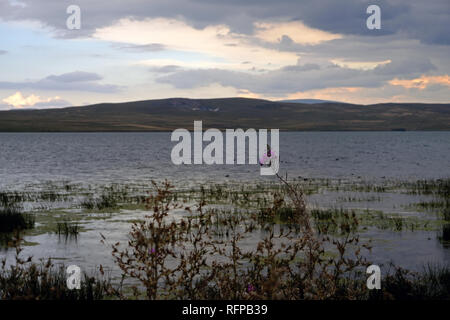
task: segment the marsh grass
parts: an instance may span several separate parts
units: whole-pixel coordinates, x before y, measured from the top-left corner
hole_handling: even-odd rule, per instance
[[[353,210],[349,210],[341,208],[336,208],[332,209],[311,209],[311,215],[314,219],[316,227],[319,233],[328,234],[343,234],[356,233],[358,230],[359,222],[356,216],[356,212]]]
[[[405,186],[409,192],[409,193],[414,194],[432,195],[436,195],[443,198],[450,199],[450,178],[447,179],[440,179],[422,180],[418,180],[414,182],[410,183],[405,183]]]
[[[372,196],[361,197],[353,196],[342,196],[338,198],[339,201],[346,202],[381,202],[382,200],[383,199],[379,196],[372,195]]]
[[[33,214],[23,213],[18,207],[14,206],[7,206],[9,207],[0,208],[0,233],[8,233],[12,232],[16,230],[21,230],[30,229],[34,227],[35,222],[35,218]]]
[[[384,277],[382,283],[382,290],[373,290],[369,292],[368,299],[373,300],[448,300],[450,297],[450,267],[446,265],[426,264],[421,272],[414,272],[398,267],[391,265],[390,269]]]
[[[114,209],[118,208],[118,203],[117,199],[113,196],[109,194],[102,194],[99,199],[89,198],[85,199],[81,204],[81,207],[90,210],[97,210],[101,211],[105,210]]]
[[[140,205],[145,202],[146,196],[138,194],[132,194],[129,186],[125,185],[125,186],[112,185],[104,188],[101,192],[100,196],[96,197],[94,195],[90,194],[81,201],[80,207],[92,211],[92,210],[103,211],[110,211],[116,209],[123,208],[135,205]]]
[[[78,223],[74,223],[66,221],[62,222],[58,222],[56,228],[56,232],[58,235],[69,236],[76,236],[79,234],[80,230]]]
[[[438,179],[436,180],[419,180],[413,183],[408,184],[407,187],[410,194],[416,194],[433,195],[435,199],[433,201],[425,202],[421,202],[414,204],[419,208],[434,212],[441,216],[446,221],[450,221],[450,179]],[[445,234],[445,225],[443,231]]]
[[[449,248],[450,246],[450,224],[446,224],[442,226],[441,234],[438,236],[438,240],[441,242],[444,247]]]
[[[146,217],[132,221],[128,242],[111,244],[112,256],[122,273],[120,285],[112,285],[104,276],[103,269],[94,277],[84,277],[81,291],[68,291],[65,281],[66,277],[63,267],[53,265],[51,261],[37,263],[19,258],[20,248],[17,255],[15,266],[0,268],[0,299],[240,299],[434,299],[449,299],[449,267],[433,267],[416,274],[399,268],[383,277],[381,291],[367,291],[365,268],[369,263],[364,257],[371,243],[359,243],[358,228],[370,226],[394,231],[415,230],[421,226],[415,220],[399,215],[370,210],[365,211],[341,208],[307,209],[304,195],[322,190],[319,183],[307,179],[291,180],[278,176],[281,183],[264,185],[203,185],[196,188],[176,189],[169,183],[154,183],[147,197],[134,193],[143,191],[114,185],[101,189],[97,198],[87,192],[83,209],[106,211],[139,204],[145,199]],[[50,230],[66,237],[77,234],[82,230],[78,224],[63,220]],[[36,198],[38,194],[0,193],[0,200],[10,205]],[[445,201],[445,187],[422,187],[436,195],[436,203]],[[449,227],[444,225],[439,240],[446,245],[450,237]],[[174,210],[184,212],[182,219],[174,220],[171,214]],[[47,197],[48,201],[57,200],[56,191]],[[374,188],[369,186],[358,187],[373,192]],[[333,182],[326,180],[327,188],[333,188]],[[377,190],[392,190],[390,185]],[[68,187],[65,192],[73,191],[75,187]],[[107,238],[102,236],[102,241],[107,244]]]
[[[0,206],[5,207],[12,207],[21,202],[25,201],[25,197],[23,194],[16,192],[0,192]]]
[[[69,290],[66,281],[67,277],[65,265],[54,265],[50,259],[46,261],[34,262],[31,256],[25,259],[21,257],[22,248],[20,246],[22,239],[16,235],[13,239],[15,249],[16,247],[15,263],[8,266],[6,259],[0,260],[0,300],[96,300],[105,299],[112,296],[112,288],[109,277],[105,275],[102,267],[100,267],[98,273],[93,276],[83,275],[81,282],[81,288],[78,290]]]
[[[205,192],[202,188],[198,205],[186,207],[173,201],[172,186],[167,182],[162,185],[154,184],[154,190],[147,200],[149,213],[144,220],[133,223],[125,247],[119,243],[111,244],[113,258],[122,271],[122,276],[138,280],[141,285],[133,287],[134,297],[142,297],[143,293],[149,299],[306,299],[351,298],[361,296],[365,284],[348,275],[357,275],[368,263],[361,255],[361,250],[371,248],[366,244],[359,244],[358,236],[346,234],[342,237],[320,237],[313,229],[300,186],[293,186],[281,178],[284,193],[274,197],[272,204],[266,211],[268,217],[285,214],[290,222],[282,227],[272,221],[260,220],[260,212],[248,212],[236,211],[227,213],[207,206]],[[168,213],[176,209],[184,209],[187,215],[183,220],[171,221]],[[245,243],[254,236],[255,232],[264,236],[254,246],[246,247]],[[326,255],[324,247],[325,242],[335,247],[337,255],[332,257]]]

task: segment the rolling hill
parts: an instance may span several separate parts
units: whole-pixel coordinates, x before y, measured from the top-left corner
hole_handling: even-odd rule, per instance
[[[320,103],[310,104],[279,102],[265,100],[241,98],[199,99],[171,98],[172,99],[152,100],[118,103],[106,103],[80,107],[71,107],[59,109],[0,111],[0,132],[57,132],[80,131],[165,131],[180,128],[193,129],[193,120],[203,120],[203,128],[212,127],[221,129],[230,128],[278,128],[282,130],[313,130],[317,131],[346,130],[352,131],[361,130],[450,130],[450,104],[391,103],[368,105],[359,105],[343,103]]]
[[[297,103],[310,104],[329,103],[340,103],[342,102],[326,100],[316,99],[292,99],[288,100],[281,100],[277,102]]]

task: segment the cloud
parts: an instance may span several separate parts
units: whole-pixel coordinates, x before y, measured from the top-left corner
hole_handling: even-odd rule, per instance
[[[405,75],[418,76],[423,73],[435,69],[434,65],[427,59],[417,60],[410,60],[407,56],[402,59],[396,59],[388,63],[379,63],[373,68],[355,68],[355,66],[339,65],[331,63],[321,65],[313,64],[300,64],[284,67],[276,70],[272,70],[257,74],[247,72],[218,69],[206,69],[184,70],[158,77],[157,82],[170,84],[176,88],[189,89],[187,88],[203,87],[215,83],[259,94],[270,95],[280,95],[291,94],[295,92],[318,89],[344,87],[379,87],[399,74]]]
[[[300,21],[292,21],[290,22],[278,22],[274,23],[268,22],[255,22],[255,37],[268,42],[279,42],[283,40],[283,37],[287,37],[295,43],[302,44],[310,44],[314,45],[326,41],[342,38],[342,35],[327,32],[309,27]]]
[[[295,53],[287,52],[282,52],[277,50],[266,48],[252,42],[250,38],[242,34],[233,33],[227,25],[210,25],[204,28],[198,29],[191,26],[180,20],[162,18],[139,20],[134,20],[128,19],[122,19],[117,23],[111,26],[97,29],[93,37],[100,40],[122,43],[128,43],[136,45],[146,45],[149,39],[163,46],[168,50],[183,52],[199,53],[208,56],[201,59],[208,61],[208,59],[225,59],[227,63],[234,64],[236,68],[243,61],[252,61],[254,66],[263,66],[274,68],[295,63],[298,57]]]
[[[347,61],[338,59],[335,59],[330,61],[340,67],[353,69],[360,70],[372,70],[379,66],[382,66],[388,64],[392,62],[391,60],[377,61]]]
[[[141,60],[132,64],[138,66],[143,66],[148,67],[149,71],[157,73],[164,73],[159,71],[163,70],[167,71],[167,66],[174,66],[178,67],[178,71],[185,69],[196,69],[200,68],[203,69],[220,68],[227,69],[248,70],[252,68],[249,64],[235,63],[222,60],[218,61],[214,59],[202,59],[200,58],[188,60],[184,60],[181,56],[179,59],[151,58],[153,59]],[[172,72],[174,68],[170,68]]]
[[[162,66],[157,66],[151,67],[150,66],[149,71],[157,73],[170,73],[181,70],[182,69],[180,66],[174,65],[164,65]]]
[[[449,75],[437,76],[428,76],[422,75],[421,77],[413,79],[407,80],[401,80],[397,78],[392,80],[388,83],[395,86],[401,86],[405,88],[409,89],[413,88],[422,90],[426,88],[431,85],[438,85],[450,87],[450,79]]]
[[[26,7],[26,4],[22,2],[15,0],[8,0],[10,5],[14,7],[15,6],[23,8]]]
[[[157,43],[148,43],[150,44],[136,45],[125,44],[120,46],[116,46],[117,48],[129,51],[140,52],[154,52],[166,50],[166,48],[163,44]]]
[[[68,106],[69,104],[68,102],[63,100],[58,96],[47,98],[42,98],[39,96],[32,94],[27,97],[23,96],[19,91],[14,94],[1,100],[8,106],[15,108],[21,108],[38,107],[36,108],[45,107],[47,108],[52,107],[57,107]]]
[[[80,82],[93,81],[101,80],[103,78],[96,73],[77,71],[74,72],[72,72],[59,75],[51,75],[45,78],[46,80],[50,81],[68,83]]]
[[[6,54],[8,52],[5,50],[0,50],[0,55]]]
[[[445,27],[448,23],[450,8],[448,0],[425,1],[421,0],[377,0],[376,4],[381,7],[382,17],[382,29],[374,31],[367,29],[365,24],[367,16],[366,9],[374,1],[366,0],[347,0],[343,1],[329,0],[280,0],[276,1],[270,0],[247,1],[237,0],[154,0],[150,1],[130,0],[125,2],[101,0],[94,2],[90,0],[78,0],[77,5],[81,6],[83,19],[82,29],[75,32],[66,29],[64,14],[68,5],[67,1],[21,0],[22,6],[13,6],[10,2],[4,1],[0,2],[0,19],[5,20],[37,20],[53,28],[60,37],[83,37],[91,35],[98,29],[113,25],[118,20],[129,17],[139,20],[155,18],[181,19],[198,30],[211,25],[229,25],[232,32],[252,34],[255,28],[255,22],[262,21],[276,22],[281,20],[288,21],[301,20],[306,26],[335,34],[354,35],[364,35],[370,37],[393,34],[402,34],[409,39],[418,39],[424,43],[450,45],[450,34]]]
[[[288,72],[295,71],[303,71],[318,70],[320,69],[320,65],[311,63],[306,63],[308,64],[300,65],[300,64],[283,67],[281,70],[284,71],[290,71]]]
[[[114,93],[119,91],[120,87],[115,85],[98,83],[103,78],[99,75],[94,73],[78,71],[57,75],[51,75],[39,80],[34,81],[14,82],[0,82],[0,89],[8,89],[21,90],[25,89],[42,90],[71,91],[82,91],[104,93]]]
[[[130,0],[126,2],[77,0],[82,12],[82,30],[67,30],[65,23],[65,10],[68,4],[64,1],[20,0],[24,5],[11,6],[12,1],[0,1],[0,19],[3,26],[10,27],[19,44],[24,41],[20,32],[30,33],[38,30],[44,40],[36,48],[44,49],[55,48],[54,52],[45,51],[45,58],[31,50],[26,53],[3,55],[2,59],[13,66],[13,59],[27,59],[42,66],[50,65],[52,69],[70,71],[70,63],[63,59],[53,60],[60,52],[83,53],[77,61],[82,69],[106,74],[129,86],[125,87],[104,83],[109,82],[96,73],[66,73],[28,79],[26,68],[16,74],[12,68],[3,74],[0,89],[26,90],[43,95],[39,90],[64,90],[114,94],[107,97],[114,101],[177,95],[197,96],[211,96],[210,87],[214,87],[218,95],[242,94],[268,97],[311,94],[317,96],[338,95],[381,99],[383,94],[400,99],[426,97],[432,100],[431,90],[440,95],[437,99],[441,99],[448,87],[439,77],[450,74],[448,51],[450,36],[446,27],[450,16],[449,0],[435,0],[431,2],[420,0],[376,0],[382,11],[382,30],[367,30],[366,25],[366,7],[374,1],[366,0],[320,0],[269,0],[170,0]],[[75,101],[106,99],[100,94],[69,99]],[[67,38],[80,38],[80,42],[49,39],[49,36]],[[14,46],[2,49],[19,53]],[[360,88],[352,93],[347,88]],[[103,59],[93,60],[94,55]]]

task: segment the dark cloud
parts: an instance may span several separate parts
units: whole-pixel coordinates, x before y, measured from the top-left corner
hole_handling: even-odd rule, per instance
[[[276,0],[227,0],[159,0],[145,1],[141,0],[115,1],[102,1],[80,0],[76,1],[82,11],[82,30],[67,30],[65,24],[67,15],[66,8],[74,1],[21,0],[27,7],[12,6],[3,0],[0,6],[0,18],[7,20],[36,19],[56,29],[59,36],[66,37],[76,37],[89,35],[97,28],[110,25],[121,18],[128,17],[139,19],[161,17],[178,18],[182,17],[195,27],[201,28],[211,24],[228,24],[234,32],[251,33],[253,29],[253,22],[260,20],[279,20],[286,21],[298,19],[303,21],[309,26],[323,30],[351,35],[379,36],[400,33],[406,37],[418,39],[424,43],[450,45],[450,34],[447,27],[450,17],[450,2],[446,0],[425,1],[421,0],[348,0],[344,1],[328,0]],[[382,26],[381,30],[367,30],[366,25],[366,8],[371,4],[378,4],[381,8]],[[283,42],[290,42],[286,37]]]
[[[0,55],[6,54],[7,52],[8,51],[2,50],[0,50]]]
[[[107,84],[104,84],[97,82],[103,78],[95,73],[77,71],[58,75],[51,75],[39,80],[34,81],[12,82],[0,81],[0,89],[10,89],[17,90],[30,89],[45,90],[68,91],[83,91],[105,93],[114,93],[120,90],[119,86]]]

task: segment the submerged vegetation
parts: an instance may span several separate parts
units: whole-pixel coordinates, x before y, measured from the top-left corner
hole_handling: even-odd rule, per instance
[[[280,182],[251,185],[237,184],[222,184],[176,187],[167,182],[154,183],[149,194],[147,186],[123,186],[115,185],[94,189],[64,183],[58,187],[49,183],[41,190],[0,192],[0,235],[18,232],[25,237],[29,234],[51,233],[66,237],[82,237],[84,230],[81,226],[91,219],[109,219],[120,216],[123,211],[131,210],[146,211],[138,219],[130,220],[131,227],[127,241],[109,244],[108,234],[100,238],[112,252],[112,258],[120,272],[120,283],[105,276],[101,265],[97,276],[84,278],[80,292],[66,289],[64,265],[55,266],[51,261],[36,263],[31,259],[20,258],[22,244],[9,239],[9,245],[16,248],[16,260],[10,265],[4,259],[0,273],[0,299],[232,299],[450,299],[450,270],[448,266],[429,265],[421,272],[412,272],[394,265],[383,277],[381,290],[367,290],[365,272],[372,243],[360,240],[360,236],[369,231],[396,232],[436,231],[436,237],[445,248],[450,246],[449,179],[410,182],[388,181],[378,184],[361,181],[353,184],[338,180],[289,179],[279,176]],[[391,211],[382,206],[392,193],[414,200],[406,204],[393,205]],[[318,204],[314,202],[315,197],[327,200]]]
[[[72,223],[65,221],[63,222],[58,222],[57,225],[57,231],[56,231],[58,235],[71,236],[76,236],[78,235],[80,231],[78,230],[80,229],[78,224],[76,223]]]

